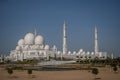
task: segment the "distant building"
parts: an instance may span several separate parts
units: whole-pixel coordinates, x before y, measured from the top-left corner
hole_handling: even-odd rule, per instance
[[[49,56],[54,57],[55,55],[56,50],[57,50],[56,46],[53,46],[51,49],[50,46],[45,44],[43,36],[31,33],[27,33],[24,38],[19,40],[18,42],[18,46],[17,44],[16,49],[11,51],[10,54],[10,59],[14,61],[20,60],[23,61],[25,59],[35,59],[33,58],[37,59],[44,58],[45,59],[49,59]]]
[[[35,33],[34,34],[32,33],[27,33],[24,38],[19,40],[18,42],[18,46],[17,44],[16,49],[11,51],[9,56],[8,56],[10,60],[15,61],[19,60],[22,61],[25,59],[27,60],[32,59],[42,59],[40,58],[44,59],[49,60],[50,56],[52,58],[59,58],[63,59],[61,58],[72,59],[92,59],[97,58],[102,59],[106,59],[107,55],[107,53],[105,52],[99,52],[98,49],[99,51],[98,46],[98,38],[97,34],[98,34],[96,26],[95,29],[95,51],[93,52],[86,52],[82,49],[78,50],[80,51],[76,51],[70,52],[72,51],[67,51],[67,41],[66,26],[65,22],[64,21],[63,30],[63,51],[58,51],[56,46],[50,47],[49,45],[45,44],[45,42],[43,36],[37,34],[35,30]]]

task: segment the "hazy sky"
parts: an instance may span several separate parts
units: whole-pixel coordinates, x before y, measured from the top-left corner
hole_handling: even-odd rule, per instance
[[[96,25],[98,29],[99,45],[99,50],[108,52],[108,54],[114,53],[116,56],[120,56],[120,0],[0,0],[0,54],[7,54],[16,47],[18,40],[22,38],[26,35],[26,33],[30,32],[34,33],[35,28],[36,29],[38,34],[41,34],[45,39],[45,43],[50,45],[51,47],[55,44],[58,48],[58,50],[62,50],[62,37],[63,23],[65,19],[67,26],[67,42],[68,50],[72,51],[76,50],[77,51],[81,48],[82,48],[86,51],[94,51],[94,29],[95,25]]]

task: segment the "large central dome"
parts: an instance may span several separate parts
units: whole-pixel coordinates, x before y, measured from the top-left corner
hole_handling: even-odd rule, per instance
[[[35,40],[35,44],[42,45],[44,43],[44,39],[41,35],[37,35],[39,36],[36,36]]]
[[[35,38],[34,34],[30,33],[27,33],[24,38],[25,42],[25,44],[33,44],[34,42],[34,36]]]

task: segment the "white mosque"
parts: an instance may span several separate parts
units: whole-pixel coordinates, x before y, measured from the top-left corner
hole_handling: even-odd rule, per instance
[[[76,51],[70,52],[72,51],[67,51],[67,40],[66,29],[66,25],[64,21],[63,30],[63,51],[58,51],[56,46],[55,45],[52,47],[51,47],[47,44],[45,44],[45,41],[43,36],[42,35],[38,35],[36,32],[36,30],[34,34],[32,33],[27,33],[23,38],[19,40],[17,45],[15,49],[16,50],[13,50],[11,51],[9,56],[7,57],[12,61],[19,61],[17,60],[23,61],[25,58],[25,60],[32,59],[42,59],[49,60],[50,56],[52,58],[59,58],[64,59],[62,58],[71,59],[95,59],[93,58],[106,59],[107,57],[107,53],[105,52],[99,52],[98,45],[98,38],[97,34],[98,34],[96,26],[95,29],[95,51],[93,52],[86,52],[82,49],[78,50],[80,51]]]
[[[27,33],[24,38],[19,40],[18,42],[18,46],[17,44],[16,49],[11,51],[10,54],[10,59],[12,59],[14,61],[20,60],[23,61],[25,59],[35,59],[33,58],[38,59],[42,58],[45,59],[49,59],[49,57],[55,57],[56,52],[57,50],[56,46],[53,46],[51,49],[49,45],[45,44],[44,39],[42,35],[37,35],[35,31],[35,34],[31,33]]]

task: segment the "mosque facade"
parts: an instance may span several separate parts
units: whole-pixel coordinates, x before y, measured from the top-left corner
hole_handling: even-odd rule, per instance
[[[36,34],[31,33],[27,33],[24,38],[19,40],[18,42],[18,46],[17,44],[16,49],[11,51],[10,54],[10,59],[12,59],[14,61],[20,60],[23,61],[25,59],[35,59],[33,58],[37,59],[44,58],[42,59],[47,59],[50,57],[48,56],[54,57],[57,49],[56,46],[53,46],[51,49],[49,45],[45,44],[44,39],[42,35],[38,35],[35,33]]]
[[[98,38],[97,33],[98,35],[97,28],[95,28],[95,51],[93,52],[88,52],[90,51],[87,52],[82,49],[78,50],[80,51],[76,51],[70,52],[72,51],[67,51],[67,40],[66,29],[66,25],[64,21],[63,30],[63,51],[58,51],[56,46],[55,45],[52,47],[51,47],[47,44],[45,44],[45,40],[43,36],[42,35],[38,35],[36,32],[36,30],[34,34],[32,33],[27,33],[23,38],[19,40],[17,45],[15,49],[16,50],[13,50],[10,52],[9,59],[13,61],[19,61],[17,60],[23,61],[25,58],[26,60],[33,59],[44,59],[49,60],[50,57],[55,58],[59,58],[63,59],[61,58],[72,59],[95,59],[93,58],[106,59],[107,57],[107,52],[101,52],[97,50],[99,50],[98,47]]]

